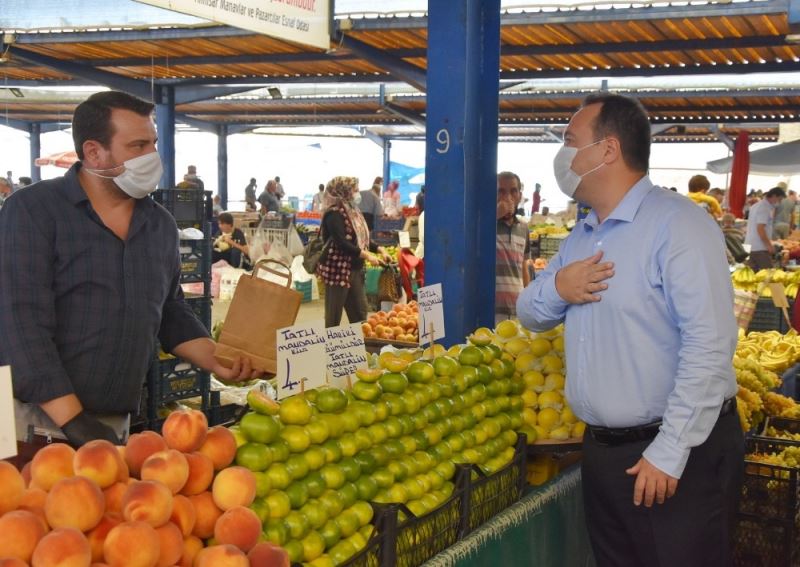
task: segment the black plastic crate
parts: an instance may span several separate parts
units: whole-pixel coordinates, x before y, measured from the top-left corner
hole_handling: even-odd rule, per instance
[[[244,414],[250,410],[247,406],[241,406],[237,404],[228,404],[222,405],[219,391],[214,390],[209,392],[209,405],[205,413],[208,420],[209,426],[222,425],[231,425],[241,420]]]
[[[762,431],[762,437],[775,438],[767,435],[767,430],[773,427],[780,432],[785,432],[791,434],[800,435],[800,419],[785,418],[779,417],[767,417],[764,427]],[[800,441],[787,439],[785,440],[796,445],[800,444]],[[779,437],[777,439],[783,439]]]
[[[185,294],[185,302],[190,306],[197,317],[210,332],[211,329],[211,321],[212,301],[212,297],[190,294]]]
[[[758,298],[752,319],[748,327],[748,331],[765,331],[776,330],[782,333],[788,333],[790,326],[785,319],[782,309],[775,307],[771,298]],[[793,298],[788,300],[789,306],[787,311],[791,314],[794,302]]]
[[[743,567],[751,565],[785,567],[797,565],[800,560],[800,535],[797,527],[800,497],[798,493],[800,489],[800,469],[755,462],[746,458],[743,483],[734,536],[734,563]],[[777,439],[751,438],[746,440],[746,453],[779,453],[792,444]]]
[[[456,543],[461,538],[464,496],[465,488],[456,488],[451,496],[438,507],[430,512],[422,516],[415,516],[403,503],[395,506],[405,514],[405,519],[397,524],[394,552],[396,559],[395,567],[417,567],[445,549]]]
[[[211,191],[203,191],[196,189],[158,189],[152,195],[154,200],[160,204],[172,214],[180,228],[196,227],[202,230],[206,223],[212,220],[212,206]]]
[[[151,418],[155,413],[155,409],[170,402],[198,396],[202,397],[202,408],[208,407],[210,383],[210,374],[178,358],[167,358],[169,359],[158,360],[152,365],[147,379],[148,409]]]
[[[211,273],[211,238],[205,238],[197,240],[180,240],[179,245],[181,268],[180,283],[193,283],[210,281]]]

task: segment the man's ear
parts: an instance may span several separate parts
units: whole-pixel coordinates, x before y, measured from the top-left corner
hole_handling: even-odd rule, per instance
[[[606,140],[606,149],[604,155],[604,162],[608,165],[612,164],[619,160],[623,159],[621,145],[618,139],[614,137],[608,137]]]
[[[92,168],[98,168],[102,164],[104,153],[107,150],[97,140],[88,140],[83,143],[82,149],[84,156],[83,161],[86,166]]]

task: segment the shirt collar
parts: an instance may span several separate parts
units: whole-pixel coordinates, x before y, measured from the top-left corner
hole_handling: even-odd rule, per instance
[[[647,175],[644,175],[637,183],[633,185],[607,219],[616,221],[629,222],[633,221],[646,195],[655,187]],[[593,229],[599,224],[596,212],[593,208],[587,216],[584,222],[586,230]]]

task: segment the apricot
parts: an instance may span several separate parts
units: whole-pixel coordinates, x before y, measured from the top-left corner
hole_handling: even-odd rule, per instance
[[[87,539],[79,530],[72,528],[57,528],[44,536],[38,543],[33,553],[31,561],[32,567],[85,567],[91,563],[91,548]]]
[[[102,489],[116,483],[120,474],[120,457],[115,446],[107,440],[93,440],[80,447],[76,452],[73,458],[73,468],[75,475],[86,477],[94,481]]]
[[[286,550],[269,542],[260,542],[253,547],[248,553],[248,557],[251,567],[290,567],[290,559]]]
[[[28,563],[17,558],[0,558],[0,567],[28,567]]]
[[[124,495],[128,488],[128,484],[124,482],[117,482],[110,486],[103,491],[105,497],[106,509],[106,514],[113,514],[121,517],[122,513],[122,502]]]
[[[162,427],[162,435],[168,447],[186,453],[190,453],[199,449],[205,442],[208,430],[207,418],[203,412],[196,410],[180,410],[169,414]]]
[[[249,567],[249,561],[246,555],[236,547],[232,545],[215,545],[215,546],[204,548],[196,555],[194,562],[194,567]]]
[[[228,466],[232,463],[236,455],[237,446],[235,438],[232,432],[225,427],[221,426],[216,426],[209,429],[205,441],[198,451],[211,459],[215,471],[219,471]]]
[[[38,488],[28,488],[24,493],[17,509],[31,512],[37,516],[41,521],[45,531],[49,531],[49,526],[47,522],[44,510],[47,496],[46,492]]]
[[[194,558],[204,547],[202,540],[195,536],[189,536],[184,538],[183,543],[183,551],[180,560],[177,564],[181,567],[193,567]]]
[[[116,516],[106,514],[101,520],[96,527],[87,534],[87,538],[89,542],[92,552],[92,561],[101,563],[104,559],[104,543],[108,535],[113,528],[122,523],[122,519]]]
[[[206,491],[200,494],[191,496],[189,498],[196,512],[196,519],[192,534],[202,539],[210,538],[214,532],[214,527],[217,520],[223,512],[215,503],[211,492]]]
[[[21,501],[26,488],[24,479],[19,471],[10,463],[6,461],[0,461],[0,515],[16,509]]]
[[[261,521],[254,511],[246,507],[238,506],[225,511],[215,524],[214,537],[219,544],[229,544],[234,545],[246,553],[257,543],[262,530]]]
[[[165,524],[171,516],[173,508],[173,500],[171,491],[163,483],[156,481],[136,481],[129,485],[122,499],[122,515],[127,522],[144,522],[155,528]]]
[[[256,478],[252,471],[244,467],[236,466],[221,470],[213,481],[212,490],[214,501],[218,507],[224,511],[239,506],[249,506],[253,502],[256,492]]]
[[[153,454],[168,449],[167,445],[164,439],[157,432],[151,431],[144,431],[130,436],[124,451],[124,457],[130,474],[139,479],[142,464],[147,458]]]
[[[214,464],[211,458],[199,452],[195,452],[184,455],[188,466],[188,478],[181,490],[180,493],[186,495],[191,495],[198,494],[208,489],[212,482],[214,475]]]
[[[160,551],[160,542],[156,530],[148,523],[136,521],[123,522],[111,529],[106,538],[103,547],[105,562],[111,567],[155,567],[158,563]]]
[[[177,494],[184,486],[189,476],[189,465],[185,456],[179,451],[172,449],[167,449],[153,454],[144,461],[141,468],[141,480],[151,480],[160,481],[170,489],[173,494]]]
[[[175,495],[173,498],[173,511],[170,517],[170,522],[174,523],[182,532],[183,537],[188,537],[192,533],[196,520],[196,513],[193,505],[189,498],[183,495]]]
[[[159,539],[160,551],[157,567],[170,567],[176,564],[180,559],[183,553],[183,536],[180,529],[173,523],[169,522],[156,529],[157,534]]]
[[[49,525],[53,528],[75,528],[82,532],[89,531],[99,523],[103,516],[105,508],[105,499],[103,493],[94,481],[82,476],[73,476],[75,477],[64,478],[55,483],[49,492],[45,501],[45,516]]]
[[[74,476],[73,462],[75,453],[74,449],[65,443],[53,443],[38,450],[31,462],[31,482],[37,487],[49,492],[55,483],[62,479]]]
[[[34,513],[23,510],[7,512],[0,519],[0,557],[18,558],[24,561],[29,561],[39,541],[45,535],[46,530],[41,521]]]

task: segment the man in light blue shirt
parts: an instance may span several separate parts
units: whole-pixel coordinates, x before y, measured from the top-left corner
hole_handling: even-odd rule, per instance
[[[735,409],[736,382],[731,362],[737,339],[732,293],[722,234],[709,215],[679,194],[654,186],[647,175],[651,134],[646,113],[637,101],[616,95],[601,94],[588,97],[566,129],[564,145],[554,160],[555,176],[564,194],[592,207],[590,215],[575,227],[545,271],[518,297],[517,312],[523,325],[541,332],[564,321],[568,373],[565,393],[575,414],[587,423],[582,470],[587,525],[598,565],[687,566],[731,565],[730,528],[741,483],[743,460],[743,439]]]
[[[754,270],[769,269],[774,267],[773,257],[775,250],[772,243],[773,231],[773,224],[776,208],[787,195],[781,187],[774,187],[767,192],[759,202],[752,206],[749,212],[745,244],[750,245],[750,257],[748,262]]]

